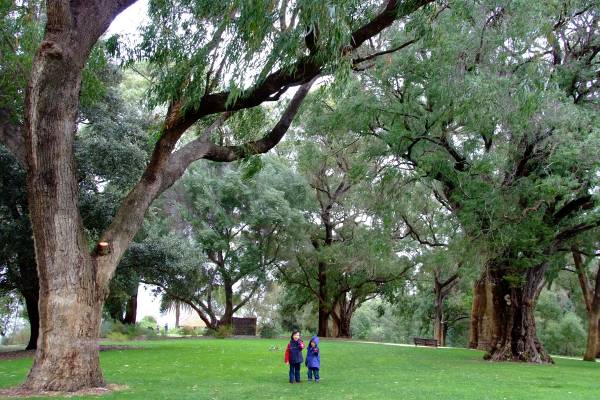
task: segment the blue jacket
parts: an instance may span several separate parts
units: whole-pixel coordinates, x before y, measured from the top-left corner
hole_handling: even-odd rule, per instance
[[[320,350],[318,346],[319,344],[319,340],[318,336],[314,336],[311,340],[316,346],[313,348],[309,343],[306,349],[307,350],[306,361],[305,363],[308,368],[320,368]]]

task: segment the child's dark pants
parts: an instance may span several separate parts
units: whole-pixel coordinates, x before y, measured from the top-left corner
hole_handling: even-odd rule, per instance
[[[300,371],[301,363],[291,363],[290,361],[289,367],[290,365],[289,376],[289,381],[292,382],[297,381],[295,382],[300,382]]]
[[[309,366],[308,371],[308,380],[312,380],[314,374],[314,377],[315,381],[319,381],[320,377],[319,376],[319,368],[310,368]]]

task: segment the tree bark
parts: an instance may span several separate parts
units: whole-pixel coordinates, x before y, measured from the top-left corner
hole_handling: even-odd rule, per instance
[[[473,288],[473,299],[470,322],[469,339],[469,343],[468,347],[472,349],[477,349],[479,345],[480,339],[479,335],[480,331],[480,322],[483,318],[485,310],[485,276],[475,281]]]
[[[535,304],[545,282],[544,277],[548,264],[544,263],[530,269],[523,275],[524,283],[520,285],[510,285],[506,279],[509,269],[501,265],[489,265],[488,274],[492,286],[493,318],[493,326],[491,348],[484,358],[493,361],[522,361],[534,363],[553,363],[552,359],[546,351],[537,337],[534,313]]]
[[[352,338],[351,329],[351,322],[352,314],[343,311],[343,305],[340,309],[340,313],[339,318],[337,322],[338,327],[337,332],[337,337],[344,338]]]
[[[180,319],[181,305],[178,301],[175,305],[175,327],[178,328],[180,327]]]
[[[469,341],[469,348],[489,351],[491,347],[492,339],[494,335],[494,314],[492,285],[486,271],[481,276],[474,284],[473,301],[470,324]]]
[[[588,333],[586,349],[583,359],[585,361],[595,361],[600,351],[600,272],[600,262],[596,274],[595,284],[593,289],[590,284],[585,269],[584,263],[581,255],[577,249],[573,246],[572,251],[573,258],[577,273],[588,317]]]
[[[116,12],[114,4],[100,12],[96,21],[87,26],[74,26],[77,17],[89,17],[90,10],[73,10],[70,3],[48,2],[47,12],[48,20],[45,36],[34,59],[25,98],[25,138],[29,207],[34,239],[40,289],[39,312],[40,317],[39,344],[33,365],[23,387],[35,391],[75,391],[81,388],[103,386],[104,382],[100,368],[97,339],[99,335],[102,305],[107,292],[107,284],[99,285],[97,281],[98,260],[88,253],[82,221],[77,206],[78,192],[76,170],[74,163],[73,146],[78,111],[82,69],[91,48],[111,20],[110,11]]]
[[[598,353],[598,345],[599,347],[598,339],[600,332],[599,328],[600,320],[600,312],[590,312],[589,315],[588,333],[586,350],[584,354],[583,361],[595,361],[597,357]]]
[[[137,310],[138,284],[133,293],[130,297],[127,302],[125,315],[123,321],[126,324],[135,325],[137,318]]]
[[[225,303],[225,309],[223,315],[219,321],[218,326],[232,326],[233,310],[234,307],[233,302],[233,289],[232,285],[230,281],[224,278]]]
[[[440,296],[436,294],[435,305],[434,331],[434,337],[438,342],[438,346],[444,346],[444,336],[443,331],[444,333],[443,320],[443,300]]]

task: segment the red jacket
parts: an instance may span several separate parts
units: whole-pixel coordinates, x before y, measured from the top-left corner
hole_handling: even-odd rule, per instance
[[[291,343],[288,343],[285,353],[284,357],[284,361],[286,364],[290,362],[290,357]],[[301,339],[300,341],[299,339],[299,345],[300,349],[304,349],[304,344]]]

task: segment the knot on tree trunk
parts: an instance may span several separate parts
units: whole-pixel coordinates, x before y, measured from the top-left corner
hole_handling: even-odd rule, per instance
[[[56,59],[62,59],[63,57],[63,51],[61,47],[55,42],[53,41],[45,40],[41,43],[40,48],[40,52],[46,54],[49,58]]]

